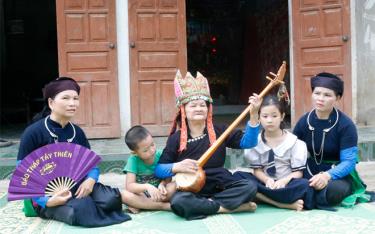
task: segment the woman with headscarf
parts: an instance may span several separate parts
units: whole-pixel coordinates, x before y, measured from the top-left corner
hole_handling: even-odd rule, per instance
[[[86,178],[70,191],[64,190],[59,192],[51,197],[47,196],[25,201],[25,213],[28,217],[33,213],[42,218],[53,219],[72,225],[91,227],[104,226],[123,222],[131,218],[122,212],[122,195],[119,190],[101,184],[97,182],[99,177],[99,168],[95,167],[87,174]],[[36,149],[48,144],[60,142],[69,142],[90,148],[89,143],[82,129],[78,126],[72,123],[71,120],[75,114],[79,105],[79,99],[80,87],[73,78],[61,77],[52,81],[45,86],[43,90],[43,95],[47,105],[44,109],[43,113],[39,115],[39,119],[25,129],[21,139],[17,160],[17,165],[30,153]]]
[[[304,177],[308,179],[310,186],[314,188],[316,192],[316,202],[318,208],[329,209],[333,206],[341,203],[344,206],[351,207],[357,202],[364,202],[369,200],[369,196],[365,194],[365,190],[366,186],[359,177],[355,167],[357,161],[358,151],[358,137],[356,127],[350,118],[334,106],[342,97],[344,90],[344,84],[342,80],[334,74],[328,73],[320,73],[311,78],[312,99],[313,109],[301,117],[294,128],[294,134],[306,143],[310,155],[307,160],[307,166],[304,172]]]
[[[213,125],[212,118],[212,101],[207,80],[198,71],[196,79],[189,73],[184,77],[178,72],[175,78],[174,83],[178,112],[165,148],[163,151],[155,172],[156,176],[160,178],[168,178],[180,172],[190,173],[194,173],[198,170],[197,161],[221,134],[225,131],[225,127],[221,126]],[[217,149],[203,167],[206,175],[206,182],[202,190],[197,193],[177,191],[171,199],[171,208],[174,213],[189,220],[203,218],[208,215],[241,211],[254,211],[256,207],[255,203],[251,202],[255,196],[257,190],[255,183],[249,180],[237,180],[228,170],[223,167],[226,155],[226,147],[235,148],[251,148],[257,144],[257,136],[259,132],[259,128],[257,108],[253,108],[250,112],[250,120],[246,127],[245,133],[239,130],[233,131],[229,136]],[[260,101],[256,95],[250,98],[250,103],[259,107]],[[176,130],[178,124],[179,129]]]

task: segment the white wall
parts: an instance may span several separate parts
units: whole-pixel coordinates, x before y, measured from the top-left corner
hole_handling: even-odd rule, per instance
[[[130,67],[129,54],[128,17],[128,0],[116,0],[116,17],[117,39],[118,68],[119,100],[120,112],[121,135],[124,136],[126,131],[130,128],[131,124],[130,99]]]
[[[352,44],[355,50],[352,50],[353,64],[352,68],[354,71],[353,83],[355,84],[352,91],[356,91],[356,99],[352,98],[355,103],[356,111],[355,121],[360,126],[375,126],[375,79],[375,0],[351,0],[351,6],[354,10],[352,20]]]
[[[356,5],[355,0],[351,0],[350,3],[350,27],[351,33],[349,42],[351,47],[351,67],[352,99],[352,119],[356,124],[358,121],[358,97],[358,90],[357,83],[358,85],[357,64],[357,53],[356,55],[357,48],[356,39],[357,41],[356,34]],[[344,87],[344,95],[345,93],[345,88],[347,89],[348,87]]]

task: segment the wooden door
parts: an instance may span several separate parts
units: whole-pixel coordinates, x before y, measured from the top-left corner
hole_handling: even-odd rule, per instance
[[[321,72],[330,72],[338,75],[344,80],[345,90],[339,108],[350,116],[352,111],[351,72],[350,43],[350,15],[349,0],[292,0],[293,42],[294,66],[294,101],[295,113],[292,117],[292,122],[295,123],[303,113],[311,110],[311,98],[310,77]]]
[[[131,85],[131,112],[132,124],[142,124],[151,131],[153,135],[167,135],[176,112],[173,81],[177,68],[186,73],[187,63],[185,0],[129,0],[129,28]]]
[[[116,43],[115,0],[56,0],[57,22],[58,39],[59,71],[60,76],[68,76],[77,80],[81,88],[80,103],[80,107],[74,121],[82,127],[89,138],[107,138],[120,136],[120,128],[118,95],[117,60]]]

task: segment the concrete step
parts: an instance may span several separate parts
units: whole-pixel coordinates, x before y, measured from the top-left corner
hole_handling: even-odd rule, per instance
[[[102,157],[102,161],[99,166],[102,172],[109,172],[122,173],[122,170],[128,158],[131,154],[125,143],[123,138],[118,138],[116,139],[101,139],[89,140],[92,150]],[[19,146],[19,142],[15,141],[11,146],[5,147],[0,147],[0,179],[9,178],[11,175],[16,164],[16,160]],[[162,149],[164,148],[167,137],[155,137],[154,140],[158,148]]]
[[[375,162],[362,162],[356,165],[356,167],[360,175],[363,180],[367,185],[367,190],[370,191],[375,191]],[[108,185],[122,189],[126,188],[125,187],[126,178],[124,174],[114,173],[105,173],[100,175],[100,179],[98,180],[104,184]],[[5,180],[0,180],[0,194],[3,193],[7,192],[9,183],[9,179],[3,179]],[[247,168],[243,168],[239,167],[231,170],[232,172],[237,171],[252,171]],[[0,206],[1,208],[1,203]]]
[[[360,161],[365,161],[363,162],[371,161],[375,161],[375,127],[358,127],[358,138],[359,146],[358,144],[359,149],[359,153]]]
[[[115,173],[122,173],[122,170],[130,154],[130,150],[126,146],[123,138],[118,138],[116,139],[100,139],[90,140],[90,143],[92,150],[102,157],[103,160],[99,166],[102,173],[112,172]],[[359,142],[359,157],[361,162],[367,162],[371,161],[375,162],[375,127],[371,128],[358,128]],[[6,178],[10,178],[11,175],[16,164],[16,159],[19,146],[19,140],[16,139],[12,145],[7,147],[0,147],[0,180]],[[245,166],[243,158],[243,150],[227,149],[227,155],[225,164],[225,168],[232,169]],[[167,137],[155,137],[154,140],[158,148],[164,149]]]

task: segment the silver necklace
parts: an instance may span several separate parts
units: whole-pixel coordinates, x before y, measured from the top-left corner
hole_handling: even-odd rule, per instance
[[[194,142],[202,139],[206,136],[206,133],[202,135],[194,138],[188,139],[187,142],[188,143]]]
[[[50,115],[49,115],[45,118],[44,123],[46,128],[49,133],[53,138],[55,143],[59,142],[58,141],[58,136],[55,134],[48,128],[47,121],[50,117]],[[71,126],[73,130],[73,134],[72,138],[67,139],[67,142],[71,143],[75,137],[76,133],[74,125],[69,121],[69,123]]]
[[[338,123],[339,115],[338,111],[336,108],[332,108],[335,110],[336,114],[336,120],[334,124],[331,127],[323,129],[322,141],[321,142],[320,148],[318,153],[316,152],[315,147],[314,136],[314,132],[315,128],[310,124],[310,117],[311,113],[316,109],[311,110],[308,115],[307,118],[307,123],[309,127],[309,130],[311,130],[312,138],[312,146],[314,159],[317,165],[320,165],[322,162],[324,153],[324,149],[325,137],[328,132],[333,128],[334,128],[337,123]],[[318,161],[318,156],[320,156],[320,158]]]

